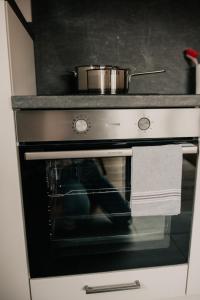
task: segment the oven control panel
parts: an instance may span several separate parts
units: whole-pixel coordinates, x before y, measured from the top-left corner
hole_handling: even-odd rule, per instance
[[[81,109],[67,110],[21,110],[16,112],[17,132],[19,142],[51,141],[96,140],[114,140],[141,139],[184,137],[196,137],[200,136],[200,108],[171,108],[167,109],[157,108],[155,109],[147,108],[145,109],[91,109],[85,110]]]

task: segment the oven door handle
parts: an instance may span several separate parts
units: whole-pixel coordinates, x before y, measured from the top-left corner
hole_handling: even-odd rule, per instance
[[[25,159],[28,160],[42,160],[57,159],[61,159],[84,158],[88,158],[109,157],[121,157],[132,156],[132,155],[134,151],[132,148],[122,148],[118,149],[114,149],[92,150],[84,150],[64,151],[60,151],[38,152],[26,152],[25,155]],[[194,154],[198,152],[198,148],[196,145],[190,144],[184,144],[183,146],[182,144],[183,154]]]

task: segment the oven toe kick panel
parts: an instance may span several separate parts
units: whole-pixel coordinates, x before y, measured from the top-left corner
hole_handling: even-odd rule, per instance
[[[168,109],[128,109],[74,110],[42,110],[16,111],[17,133],[19,143],[20,142],[49,141],[89,140],[124,139],[134,139],[188,137],[196,137],[200,136],[200,108],[180,108],[174,109],[170,108]]]

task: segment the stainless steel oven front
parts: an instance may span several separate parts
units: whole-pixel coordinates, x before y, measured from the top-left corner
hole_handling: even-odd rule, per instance
[[[199,109],[192,108],[186,109],[172,109],[151,109],[53,110],[22,110],[16,111],[16,123],[20,163],[26,233],[30,273],[32,278],[73,274],[77,274],[167,265],[181,264],[188,261],[196,170],[196,160],[199,150],[198,138],[200,134],[200,114]],[[131,177],[131,161],[135,146],[165,145],[168,144],[181,144],[184,157],[183,162],[182,185],[181,214],[172,216],[160,215],[132,217],[130,207]]]

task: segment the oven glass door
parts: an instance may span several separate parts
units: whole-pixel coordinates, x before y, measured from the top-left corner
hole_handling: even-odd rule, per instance
[[[195,164],[196,154],[184,156],[183,165],[182,194],[181,214],[173,216],[167,216],[163,215],[132,217],[130,206],[131,178],[131,159],[129,155],[130,145],[124,145],[124,149],[118,150],[115,145],[110,144],[108,149],[112,149],[107,157],[108,150],[102,149],[85,150],[84,148],[78,152],[73,150],[66,145],[58,146],[46,146],[30,145],[20,146],[21,167],[24,205],[30,272],[32,278],[36,277],[86,273],[165,265],[181,264],[187,262],[188,258],[192,214],[195,174]]]

